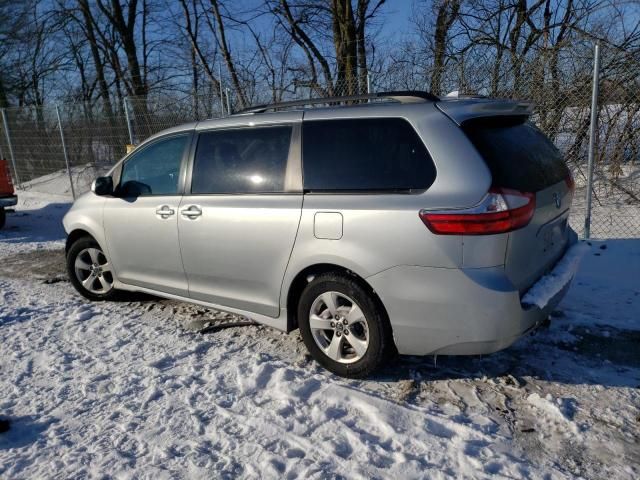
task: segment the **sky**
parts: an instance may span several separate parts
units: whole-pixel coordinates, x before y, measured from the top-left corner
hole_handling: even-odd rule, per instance
[[[387,0],[381,7],[377,16],[368,26],[370,34],[378,33],[384,37],[399,40],[405,32],[407,34],[411,26],[411,18],[413,11],[414,0]],[[252,12],[261,10],[264,0],[238,0],[237,3],[228,3],[233,7],[234,11],[239,11]],[[264,25],[271,25],[272,18],[264,17]]]

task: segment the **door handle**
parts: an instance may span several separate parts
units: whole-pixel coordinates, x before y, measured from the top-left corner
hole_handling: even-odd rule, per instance
[[[201,208],[195,205],[192,205],[188,207],[188,208],[181,211],[182,216],[193,220],[202,215],[202,211]]]
[[[156,211],[156,215],[160,216],[162,219],[166,219],[175,214],[175,210],[171,208],[167,205],[163,205],[163,206],[157,208]]]

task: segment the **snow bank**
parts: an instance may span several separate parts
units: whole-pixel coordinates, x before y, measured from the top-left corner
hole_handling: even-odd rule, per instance
[[[526,305],[534,305],[543,308],[548,304],[551,299],[561,291],[574,276],[577,270],[582,257],[589,248],[586,244],[581,242],[572,246],[549,274],[545,275],[537,282],[532,286],[522,299],[522,303]]]
[[[20,184],[19,190],[36,192],[45,194],[64,195],[71,197],[71,189],[69,175],[66,169],[61,169],[50,174],[44,175]],[[75,192],[77,196],[89,191],[93,180],[107,171],[108,167],[98,166],[90,164],[71,167],[71,177],[74,183]]]

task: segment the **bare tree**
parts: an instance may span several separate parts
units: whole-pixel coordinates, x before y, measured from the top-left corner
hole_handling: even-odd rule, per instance
[[[15,66],[12,50],[23,40],[25,27],[28,23],[28,13],[32,7],[31,2],[14,2],[11,0],[0,0],[0,108],[9,106],[10,101],[9,98],[13,89],[15,70],[10,66]]]
[[[203,43],[210,43],[205,41],[201,41],[199,26],[199,13],[198,6],[200,2],[196,0],[179,0],[183,15],[183,23],[179,26],[188,40],[190,47],[190,54],[192,69],[194,92],[197,92],[198,79],[200,68],[213,86],[214,92],[218,95],[221,101],[223,100],[221,95],[220,80],[214,72],[214,68],[216,55],[208,55],[203,46]],[[208,57],[212,57],[210,61]]]
[[[231,54],[230,47],[227,41],[225,29],[225,25],[220,12],[219,0],[210,0],[217,27],[216,38],[227,68],[231,77],[232,83],[240,102],[241,107],[247,107],[248,103],[242,86]]]
[[[77,0],[81,18],[77,18],[77,22],[82,26],[91,54],[95,71],[97,83],[105,112],[109,118],[113,118],[113,110],[111,102],[109,87],[105,72],[105,64],[100,49],[95,31],[96,27],[96,21],[94,17],[89,4],[87,0]]]
[[[147,79],[144,69],[141,67],[138,54],[138,43],[136,42],[135,33],[136,22],[138,18],[138,0],[130,0],[126,6],[126,19],[123,7],[119,0],[111,0],[110,5],[105,5],[105,0],[96,0],[97,6],[117,33],[122,43],[122,48],[125,54],[127,60],[129,77],[127,85],[131,94],[140,97],[145,97],[149,90]],[[142,45],[143,51],[147,48],[144,35]],[[146,2],[143,1],[143,12],[146,11]]]
[[[434,31],[433,66],[430,83],[432,92],[437,95],[441,94],[442,75],[445,64],[445,58],[450,29],[458,17],[460,9],[461,0],[441,0],[434,4],[436,11],[436,22]]]

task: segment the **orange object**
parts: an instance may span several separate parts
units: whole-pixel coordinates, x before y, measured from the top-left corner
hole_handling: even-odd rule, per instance
[[[12,196],[14,193],[14,188],[8,166],[7,161],[3,159],[0,159],[0,197],[5,196]]]

